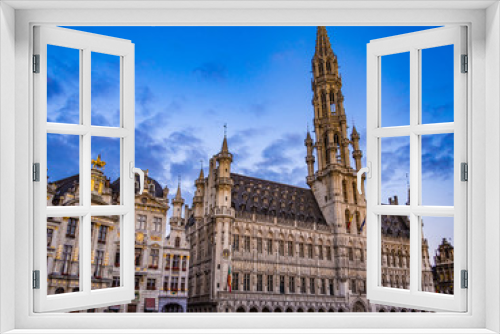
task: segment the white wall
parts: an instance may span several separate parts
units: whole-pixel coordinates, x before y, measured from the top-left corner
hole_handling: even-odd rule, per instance
[[[487,8],[486,19],[486,118],[486,154],[485,173],[487,177],[486,188],[486,219],[495,223],[487,224],[486,237],[486,249],[488,249],[486,271],[486,284],[494,278],[498,282],[500,275],[500,249],[498,241],[500,233],[499,223],[500,219],[500,176],[499,172],[500,160],[500,129],[500,66],[499,62],[500,50],[500,7],[497,3]],[[486,293],[486,328],[500,333],[500,286],[496,284],[488,284],[488,293]]]
[[[15,189],[14,166],[15,161],[14,138],[15,119],[14,114],[14,98],[15,92],[14,85],[15,53],[15,12],[10,6],[0,2],[0,123],[0,252],[2,260],[0,264],[0,333],[14,328],[14,304],[15,298],[14,266],[15,262],[12,256],[6,256],[2,254],[12,254],[14,249],[14,228],[15,216],[14,193]]]

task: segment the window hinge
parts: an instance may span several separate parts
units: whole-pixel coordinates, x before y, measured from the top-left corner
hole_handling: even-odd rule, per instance
[[[466,163],[461,163],[461,181],[468,181],[468,164]]]
[[[33,273],[33,289],[40,289],[40,271],[38,270],[34,270]]]
[[[40,55],[38,54],[34,54],[33,57],[33,73],[39,73],[40,71]]]
[[[38,182],[40,181],[40,164],[38,163],[34,163],[33,166],[33,181]]]
[[[462,54],[461,57],[461,73],[468,73],[468,55]]]
[[[466,270],[462,270],[461,273],[461,288],[463,289],[467,289],[468,287],[468,271]]]

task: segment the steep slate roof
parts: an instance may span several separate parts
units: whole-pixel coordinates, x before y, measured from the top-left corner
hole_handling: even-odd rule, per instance
[[[56,185],[56,195],[62,195],[67,192],[76,184],[79,183],[79,174],[78,174],[59,180],[58,180],[51,183]],[[147,178],[154,183],[155,187],[155,192],[154,196],[161,198],[163,197],[163,189],[159,183],[155,180],[149,177]],[[120,186],[120,178],[119,178],[110,185],[110,189],[111,187],[113,193],[119,192]],[[140,176],[136,175],[136,181],[139,182],[139,177]],[[138,192],[138,189],[135,189],[136,193]]]
[[[289,185],[233,173],[230,174],[234,184],[232,191],[232,205],[237,212],[254,212],[264,214],[272,213],[279,217],[282,217],[294,219],[314,221],[318,223],[326,225],[326,222],[311,190],[309,189]]]
[[[155,191],[154,196],[160,198],[164,197],[163,196],[163,189],[161,185],[154,179],[148,176],[147,178],[154,183],[155,187]],[[120,186],[120,178],[117,179],[117,180],[113,182],[110,186],[113,190],[114,194],[115,193],[119,192]],[[135,181],[139,183],[139,177],[137,174],[135,177]],[[137,194],[139,190],[139,188],[135,188],[135,193]],[[145,183],[144,187],[146,188],[147,185]]]
[[[69,191],[70,188],[74,187],[75,184],[79,183],[79,174],[77,174],[63,179],[52,182],[52,184],[56,184],[56,195],[59,196]]]

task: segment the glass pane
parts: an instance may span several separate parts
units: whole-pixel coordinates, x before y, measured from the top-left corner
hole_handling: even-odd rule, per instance
[[[116,205],[120,204],[120,138],[115,138],[101,137],[93,136],[91,139],[91,150],[92,154],[91,167],[91,179],[92,205]]]
[[[406,216],[388,216],[384,215],[379,218],[381,218],[381,255],[382,277],[380,282],[381,286],[403,289],[410,289],[410,219]]]
[[[421,217],[422,237],[422,280],[421,289],[424,291],[448,294],[453,294],[454,290],[454,233],[454,219],[451,217]]]
[[[389,138],[381,138],[381,204],[400,205],[409,205],[409,192],[410,154],[410,142],[409,137],[393,137]]]
[[[92,52],[91,59],[92,66],[91,73],[92,82],[91,89],[91,125],[104,126],[120,127],[120,57],[118,56]]]
[[[421,50],[421,73],[422,77],[421,88],[422,99],[421,103],[422,115],[422,124],[444,122],[454,122],[454,74],[453,69],[454,65],[454,61],[453,57],[454,49],[453,45],[439,47]]]
[[[79,205],[80,190],[79,188],[80,148],[79,135],[47,134],[47,174],[48,178],[47,195],[47,206],[72,206]]]
[[[47,121],[52,122],[76,124],[80,123],[80,77],[80,50],[51,45],[47,45]]]
[[[383,127],[410,125],[410,52],[381,56],[381,121]]]
[[[120,276],[120,269],[121,257],[119,232],[120,234],[120,216],[93,216],[91,219],[91,252],[92,250],[91,259],[92,290],[116,287],[121,287]]]
[[[433,135],[421,135],[422,169],[421,179],[422,189],[421,201],[422,205],[446,206],[454,206],[454,134],[435,134]]]
[[[47,220],[47,294],[51,295],[75,292],[79,292],[79,227],[80,217],[49,217]]]

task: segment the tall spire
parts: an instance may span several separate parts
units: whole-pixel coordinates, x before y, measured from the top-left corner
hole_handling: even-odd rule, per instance
[[[317,29],[316,47],[315,52],[315,56],[334,56],[333,52],[327,32],[326,27],[322,26],[318,26]]]

